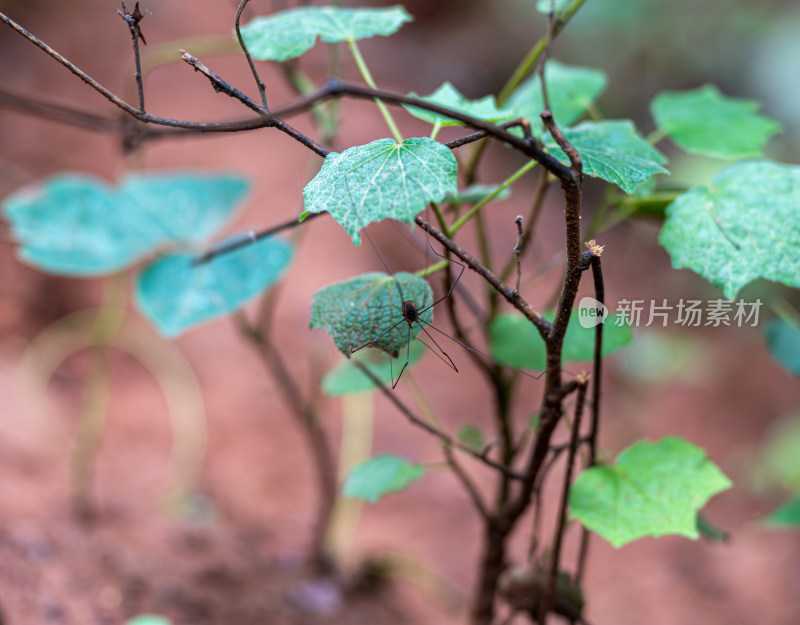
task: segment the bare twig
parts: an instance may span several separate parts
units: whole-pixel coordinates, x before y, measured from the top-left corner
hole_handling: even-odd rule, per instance
[[[520,257],[524,240],[524,235],[522,223],[523,223],[523,217],[519,214],[514,221],[517,227],[517,241],[513,249],[516,268],[516,274],[515,285],[513,292],[518,295],[519,294],[521,277],[521,270]]]
[[[268,111],[268,105],[266,96],[265,85],[261,80],[251,56],[241,34],[240,25],[241,14],[250,0],[241,0],[236,12],[235,21],[235,30],[239,44],[246,58],[256,83],[261,99],[263,109]]]
[[[39,117],[94,131],[107,132],[121,132],[124,128],[123,120],[119,118],[110,118],[65,105],[40,100],[17,94],[0,89],[0,108],[11,110],[26,114],[32,114]]]
[[[551,564],[548,580],[547,590],[540,605],[540,623],[544,625],[546,621],[549,602],[554,600],[556,596],[556,583],[560,560],[561,551],[566,523],[566,513],[568,502],[568,497],[572,478],[579,439],[580,424],[583,412],[588,382],[588,374],[582,373],[576,378],[578,382],[577,395],[570,438],[569,451],[567,458],[567,468],[565,472],[559,507],[556,529],[556,534],[553,544]]]
[[[592,392],[591,421],[589,436],[589,466],[594,466],[596,462],[600,412],[600,400],[602,373],[602,324],[597,324],[595,334]],[[592,257],[592,267],[595,295],[595,299],[603,305],[605,304],[604,284],[601,267],[600,256],[603,248],[599,248],[599,254],[596,250]],[[576,573],[576,583],[580,586],[585,570],[591,537],[591,533],[584,527],[582,529]]]
[[[135,65],[135,78],[137,83],[137,87],[139,102],[139,110],[143,115],[145,111],[143,83],[141,65],[141,60],[139,46],[139,38],[146,46],[146,41],[142,33],[139,25],[144,16],[139,7],[139,2],[136,3],[133,13],[129,13],[124,2],[121,5],[123,10],[114,9],[121,16],[128,26],[132,37]]]
[[[451,445],[443,444],[443,451],[448,465],[466,489],[478,512],[482,518],[488,517],[488,510],[484,501],[477,487],[458,462],[454,455]]]

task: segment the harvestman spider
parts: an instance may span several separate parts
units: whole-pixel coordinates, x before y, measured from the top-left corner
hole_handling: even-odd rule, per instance
[[[403,323],[407,323],[406,352],[406,358],[396,380],[392,370],[392,357],[390,353],[390,372],[392,379],[392,389],[395,389],[403,373],[409,364],[410,360],[410,347],[412,339],[411,335],[414,324],[428,337],[441,355],[417,335],[415,338],[432,352],[450,368],[457,373],[458,369],[452,359],[437,342],[428,330],[430,328],[466,349],[503,366],[536,380],[540,379],[543,374],[534,375],[499,360],[494,357],[472,347],[440,330],[431,324],[421,319],[421,315],[452,295],[464,272],[466,266],[458,261],[444,256],[434,249],[428,236],[427,241],[426,255],[428,249],[441,258],[458,265],[460,269],[456,278],[451,285],[447,293],[427,306],[423,300],[422,308],[418,308],[416,302],[412,299],[406,299],[401,284],[394,276],[373,240],[366,231],[363,231],[387,272],[391,277],[398,291],[402,304],[401,310],[403,318],[371,340],[351,349],[351,354],[376,344],[384,337]]]
[[[403,323],[407,323],[406,354],[406,359],[396,379],[394,377],[392,369],[392,358],[390,354],[390,372],[392,379],[392,389],[396,388],[403,373],[409,364],[410,356],[411,334],[414,323],[420,328],[442,354],[440,355],[429,345],[417,337],[413,337],[430,350],[452,370],[458,372],[456,365],[450,357],[427,330],[426,325],[432,329],[455,341],[460,342],[441,331],[431,324],[424,321],[420,316],[450,296],[460,280],[465,268],[463,264],[450,258],[450,261],[460,266],[460,270],[447,293],[429,305],[422,304],[423,308],[419,309],[413,299],[406,299],[401,285],[392,273],[371,237],[365,230],[364,233],[396,286],[402,303],[402,312],[403,318],[371,340],[357,347],[351,349],[352,354],[364,348],[372,346]],[[438,257],[445,258],[434,249],[428,239],[428,246]]]

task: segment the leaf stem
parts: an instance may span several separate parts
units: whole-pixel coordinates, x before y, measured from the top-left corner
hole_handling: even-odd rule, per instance
[[[377,89],[377,86],[370,72],[355,40],[348,41],[348,45],[361,75],[368,86],[372,89]],[[402,144],[403,138],[390,112],[384,103],[376,97],[375,101],[391,132],[397,142]]]
[[[532,169],[537,165],[537,161],[531,160],[521,167],[504,181],[494,190],[477,203],[466,213],[462,217],[452,224],[449,230],[451,235],[457,231],[486,205],[505,189],[518,180],[526,173]]]

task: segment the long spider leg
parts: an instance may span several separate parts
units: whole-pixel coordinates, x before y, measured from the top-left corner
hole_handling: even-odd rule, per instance
[[[497,359],[490,355],[480,351],[453,337],[440,330],[431,324],[421,321],[422,323],[468,350],[494,362],[535,380],[539,380],[543,376],[545,372],[542,372],[537,375],[530,373]]]
[[[422,324],[417,320],[417,323],[422,330],[430,339],[436,347],[441,353],[445,358],[443,358],[434,352],[441,360],[456,372],[458,372],[458,370],[451,358],[442,348],[438,343]],[[419,341],[424,345],[433,351],[432,348],[422,341]]]
[[[408,324],[407,343],[407,354],[406,361],[400,371],[396,380],[393,380],[392,389],[394,390],[400,379],[405,369],[408,365],[410,360],[410,354],[411,332],[411,324]]]
[[[434,254],[443,259],[460,266],[461,268],[457,277],[453,282],[447,294],[435,302],[437,303],[450,296],[462,277],[466,266],[459,261],[452,258],[448,258],[435,250],[430,241],[428,236],[427,243],[428,241],[428,246]],[[435,305],[435,303],[431,305],[431,307]]]
[[[371,237],[368,232],[364,229],[363,233],[373,248],[376,254],[385,268],[388,274],[394,282],[398,290],[402,302],[405,300],[404,294],[401,286],[399,282],[394,275],[383,257],[380,253],[376,245]]]
[[[403,318],[395,324],[380,334],[375,338],[360,345],[354,348],[351,347],[351,354],[356,352],[363,348],[367,347],[374,344],[387,334],[391,332],[406,320]]]

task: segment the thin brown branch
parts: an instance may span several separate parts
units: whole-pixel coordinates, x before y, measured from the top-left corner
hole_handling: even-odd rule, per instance
[[[304,219],[293,218],[284,222],[257,232],[251,230],[244,236],[219,245],[211,249],[193,261],[194,265],[203,264],[219,256],[235,251],[279,232],[300,226],[327,213],[322,212],[318,213],[311,213]]]
[[[398,397],[396,393],[392,392],[368,367],[358,360],[353,360],[354,365],[361,370],[412,424],[424,430],[438,438],[442,443],[465,453],[512,479],[520,480],[525,478],[516,472],[512,468],[488,458],[484,453],[465,444],[454,438],[412,412]]]
[[[243,52],[246,58],[257,86],[261,99],[263,109],[269,111],[266,94],[266,86],[260,78],[250,53],[243,39],[240,28],[240,21],[242,13],[249,1],[250,0],[241,0],[236,12],[235,21],[235,30],[238,41]]]
[[[551,565],[549,573],[547,590],[541,603],[541,615],[540,622],[545,625],[549,602],[555,600],[557,590],[556,583],[559,567],[564,534],[566,526],[566,512],[568,504],[568,497],[573,474],[579,439],[580,426],[586,397],[586,391],[588,383],[588,375],[584,373],[577,378],[578,382],[577,395],[570,437],[569,450],[559,506],[556,529],[556,535],[553,543]]]
[[[600,414],[600,399],[603,362],[602,355],[602,324],[597,324],[595,334],[591,411],[591,422],[589,434],[589,459],[588,466],[594,466],[596,462]],[[578,561],[575,578],[578,585],[580,585],[585,571],[591,537],[589,530],[583,527],[581,533]],[[605,304],[604,284],[599,253],[592,256],[592,267],[595,295],[595,299],[603,305]]]
[[[480,131],[445,143],[451,150],[474,142],[487,137],[488,135],[486,131]],[[526,118],[518,118],[498,125],[498,128],[507,130],[514,127],[522,127],[524,134],[527,139],[531,139],[530,126],[530,121]]]
[[[513,306],[518,310],[529,320],[533,323],[543,337],[551,331],[551,324],[539,313],[532,308],[519,294],[515,294],[512,288],[507,285],[488,269],[444,234],[421,217],[417,215],[415,222],[465,263],[471,269],[477,273],[490,284]]]
[[[69,70],[111,102],[128,113],[138,118],[142,114],[138,110],[111,92],[52,48],[5,15],[6,14],[0,13],[0,21],[6,24],[29,41],[38,47]]]
[[[549,173],[542,168],[541,173],[529,214],[525,222],[525,228],[522,239],[519,256],[523,256],[528,247],[533,236],[533,232],[543,205],[548,187],[548,181]],[[516,254],[508,259],[500,274],[502,280],[507,280],[511,273],[515,269],[516,259]]]
[[[309,553],[311,566],[316,574],[328,574],[330,570],[330,560],[325,549],[325,539],[337,495],[336,468],[330,445],[313,404],[304,400],[299,387],[279,352],[272,344],[267,334],[249,323],[243,313],[239,313],[235,318],[243,335],[257,350],[264,363],[276,380],[278,389],[287,405],[290,407],[307,438],[316,470],[319,494],[319,505]]]
[[[40,100],[17,94],[0,89],[0,108],[15,111],[26,114],[32,114],[39,117],[94,131],[105,132],[121,132],[125,126],[121,118],[112,118],[96,114],[69,106]]]
[[[517,228],[517,240],[513,250],[516,269],[516,274],[515,285],[513,292],[518,295],[520,290],[521,274],[521,267],[520,258],[524,241],[523,218],[520,214],[515,218],[514,222]]]
[[[487,518],[489,513],[485,503],[477,487],[458,462],[450,445],[444,444],[443,449],[446,461],[448,465],[467,491],[477,511],[482,518]]]
[[[135,79],[136,79],[140,113],[145,114],[145,109],[143,83],[139,45],[140,38],[146,46],[146,41],[142,33],[139,25],[144,16],[139,7],[139,2],[137,2],[133,14],[129,13],[123,1],[122,5],[122,11],[115,9],[115,10],[125,22],[129,28],[132,38],[135,66]]]
[[[239,90],[229,84],[192,55],[184,50],[180,50],[180,57],[189,65],[209,79],[214,90],[225,94],[239,101],[269,122],[269,126],[278,129],[301,143],[322,157],[326,157],[329,151],[284,122],[276,118],[266,109],[260,106]]]

